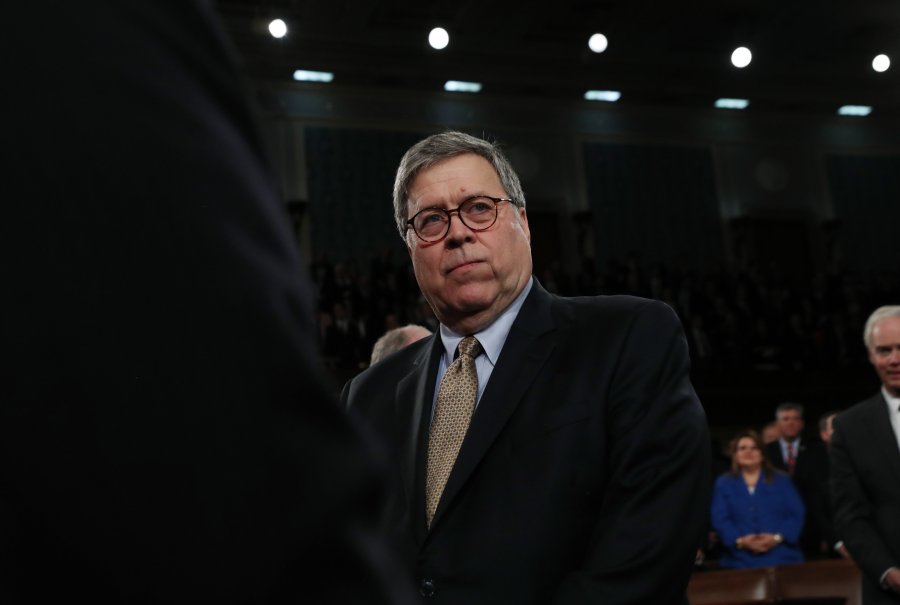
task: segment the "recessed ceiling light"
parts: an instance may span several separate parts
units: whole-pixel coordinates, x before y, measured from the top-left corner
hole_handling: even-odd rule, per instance
[[[752,52],[746,47],[738,47],[733,52],[731,56],[731,61],[734,66],[739,68],[743,68],[749,65],[752,59]]]
[[[849,116],[866,116],[870,114],[872,110],[872,106],[854,105],[844,105],[839,108],[837,113],[840,115]]]
[[[454,92],[464,92],[475,93],[480,92],[483,84],[476,82],[459,81],[453,80],[448,80],[444,86],[445,91]]]
[[[715,108],[734,109],[742,110],[749,106],[749,100],[745,99],[731,98],[720,98],[715,101]]]
[[[334,79],[334,74],[330,72],[303,70],[298,69],[293,72],[293,79],[297,81],[322,82],[330,82]]]
[[[428,37],[428,40],[431,47],[437,50],[441,50],[447,47],[449,43],[449,34],[445,28],[437,27],[431,30]]]
[[[274,19],[269,23],[268,28],[269,31],[272,36],[279,39],[284,37],[287,33],[287,26],[285,22],[281,19]]]
[[[880,54],[873,58],[872,67],[875,71],[880,73],[884,72],[888,70],[890,66],[890,60],[888,56],[884,54]]]
[[[621,91],[605,90],[588,90],[583,97],[587,100],[594,101],[615,102],[621,98]]]
[[[600,33],[595,33],[589,38],[588,45],[591,51],[595,53],[601,53],[605,51],[608,47],[608,39],[604,34]]]

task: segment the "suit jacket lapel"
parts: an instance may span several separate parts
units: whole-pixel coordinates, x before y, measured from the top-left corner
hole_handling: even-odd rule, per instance
[[[887,403],[880,392],[871,399],[872,438],[881,454],[881,458],[896,481],[900,482],[900,449],[888,414]]]
[[[514,322],[480,401],[444,490],[432,523],[433,528],[479,463],[516,408],[552,351],[555,340],[553,336],[554,322],[551,309],[553,297],[543,289],[535,278],[531,291]]]
[[[423,543],[426,535],[424,504],[424,480],[430,419],[438,362],[442,349],[439,333],[435,333],[431,338],[431,345],[425,347],[415,362],[413,370],[405,377],[398,382],[396,390],[396,410],[398,426],[398,435],[405,436],[402,453],[402,466],[401,470],[405,492],[413,525],[413,530],[419,544]]]

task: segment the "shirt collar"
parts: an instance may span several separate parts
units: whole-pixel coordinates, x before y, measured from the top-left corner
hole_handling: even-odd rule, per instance
[[[882,394],[884,398],[887,403],[889,410],[890,414],[900,414],[900,398],[894,397],[889,394],[886,387],[882,386]]]
[[[794,445],[798,447],[801,441],[801,437],[799,434],[794,440],[790,442],[782,437],[779,438],[779,441],[783,449],[786,448],[789,443]]]
[[[474,335],[481,345],[485,356],[493,367],[497,360],[504,345],[512,325],[533,285],[533,278],[529,278],[527,284],[512,303],[488,326]],[[459,343],[466,335],[458,334],[443,324],[440,324],[440,334],[448,360],[453,361]]]

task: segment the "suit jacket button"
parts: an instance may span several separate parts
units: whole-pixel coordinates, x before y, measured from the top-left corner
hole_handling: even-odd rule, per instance
[[[428,598],[433,596],[434,592],[434,584],[432,580],[428,579],[423,579],[420,584],[420,587],[419,591],[422,596]]]

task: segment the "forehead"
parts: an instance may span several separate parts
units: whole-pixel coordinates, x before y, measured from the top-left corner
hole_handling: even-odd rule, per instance
[[[444,159],[420,171],[411,181],[408,189],[410,206],[422,206],[460,201],[465,198],[476,194],[504,195],[499,176],[489,161],[479,155],[471,153],[465,153]]]
[[[743,437],[737,442],[737,447],[739,448],[751,446],[756,446],[755,442],[752,438],[748,437]]]
[[[801,413],[797,410],[789,409],[778,412],[777,416],[779,420],[780,419],[788,420],[799,419],[801,418]]]
[[[872,333],[872,346],[882,346],[900,344],[900,317],[887,317],[880,320],[874,325]]]

